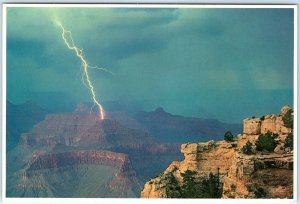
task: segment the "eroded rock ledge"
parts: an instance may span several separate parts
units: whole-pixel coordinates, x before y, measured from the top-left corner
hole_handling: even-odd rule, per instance
[[[261,196],[268,198],[293,198],[293,152],[289,149],[284,148],[284,142],[288,134],[292,132],[292,128],[285,127],[282,117],[289,110],[285,106],[278,115],[268,115],[261,118],[250,118],[244,120],[244,133],[239,135],[233,142],[221,141],[210,141],[203,143],[189,143],[181,145],[181,151],[185,157],[183,161],[175,161],[160,175],[152,179],[146,183],[141,194],[141,198],[165,198],[170,197],[170,191],[178,189],[183,186],[183,173],[188,171],[195,172],[196,180],[207,179],[211,173],[219,176],[220,185],[222,186],[221,193],[221,198],[258,198]],[[250,155],[244,154],[242,150],[243,147],[249,140],[253,145],[261,133],[266,133],[269,131],[279,135],[277,148],[272,152],[257,151]],[[170,186],[175,182],[177,186]]]

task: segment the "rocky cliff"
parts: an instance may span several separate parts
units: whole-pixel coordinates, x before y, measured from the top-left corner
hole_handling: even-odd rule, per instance
[[[47,197],[51,196],[56,197],[59,195],[58,189],[60,185],[67,185],[63,183],[74,183],[68,187],[77,188],[74,182],[85,182],[86,178],[88,174],[94,174],[97,170],[97,174],[101,173],[107,177],[106,179],[95,177],[90,181],[89,185],[99,189],[101,185],[106,187],[96,194],[86,193],[84,197],[102,197],[103,193],[110,196],[109,192],[115,192],[117,198],[122,196],[131,197],[135,197],[135,192],[140,184],[135,171],[132,167],[131,162],[126,154],[112,152],[108,151],[84,150],[79,150],[77,151],[73,151],[56,153],[44,154],[40,152],[33,153],[32,158],[23,169],[20,170],[15,173],[14,177],[17,181],[17,185],[9,192],[16,194],[22,194],[26,197]],[[76,196],[75,192],[68,192],[70,197]],[[61,190],[67,191],[66,187],[61,187]],[[112,174],[105,171],[111,171]],[[82,177],[78,176],[83,173]]]
[[[250,118],[244,120],[243,134],[239,134],[233,141],[210,141],[203,143],[189,143],[181,145],[181,151],[184,155],[184,161],[175,161],[160,175],[152,179],[145,184],[140,197],[147,198],[190,197],[211,198],[221,197],[224,198],[293,198],[293,153],[291,145],[287,145],[287,139],[293,132],[291,120],[293,116],[292,110],[286,106],[281,109],[280,114],[269,115],[259,118]],[[259,140],[268,137],[268,135],[276,135],[274,138],[275,149],[271,151],[262,150],[256,147]]]

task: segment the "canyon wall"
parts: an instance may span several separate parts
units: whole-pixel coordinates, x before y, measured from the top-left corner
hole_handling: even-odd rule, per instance
[[[222,186],[220,197],[225,198],[293,198],[293,152],[290,147],[285,147],[285,142],[288,135],[293,132],[292,128],[286,126],[283,121],[283,117],[290,109],[284,106],[279,114],[268,115],[261,118],[249,118],[244,120],[243,134],[239,134],[236,139],[230,142],[226,141],[210,141],[203,143],[189,143],[181,145],[181,151],[184,155],[184,161],[175,161],[160,175],[145,183],[143,191],[141,193],[141,198],[167,198],[174,194],[180,197],[180,188],[184,187],[184,172],[194,172],[196,181],[208,179],[210,174],[217,175],[221,186]],[[257,151],[254,144],[258,140],[259,134],[272,133],[278,134],[276,141],[277,147],[272,151]],[[243,152],[243,148],[248,141],[252,145],[253,153],[249,155]],[[200,186],[200,188],[208,188],[208,186]]]
[[[15,173],[16,175],[17,185],[12,189],[13,193],[22,193],[26,197],[57,197],[61,193],[56,191],[63,186],[62,190],[67,192],[61,196],[72,197],[76,196],[76,191],[71,189],[80,189],[81,185],[86,186],[85,182],[89,181],[89,175],[98,175],[105,178],[99,180],[99,176],[92,179],[98,181],[93,184],[87,184],[95,187],[94,188],[91,193],[86,192],[86,195],[101,197],[106,194],[116,197],[134,197],[138,186],[140,186],[136,173],[132,167],[131,162],[126,154],[107,151],[85,150],[81,150],[75,151],[46,154],[35,154],[25,168]],[[67,189],[64,185],[69,186]]]

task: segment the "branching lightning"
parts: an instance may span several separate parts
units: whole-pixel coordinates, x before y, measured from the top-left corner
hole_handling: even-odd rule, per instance
[[[110,73],[112,75],[116,75],[114,73],[105,68],[101,68],[96,66],[88,66],[88,68],[96,69]]]
[[[64,42],[70,50],[74,50],[76,54],[77,57],[81,60],[83,71],[82,80],[83,84],[89,88],[92,97],[93,103],[94,103],[92,109],[95,105],[98,107],[99,111],[99,116],[102,121],[105,117],[105,112],[103,107],[98,100],[95,91],[95,89],[90,79],[88,68],[96,69],[107,72],[114,75],[115,74],[105,68],[101,68],[96,66],[89,66],[87,60],[84,58],[82,49],[80,49],[76,46],[72,37],[71,31],[66,30],[59,21],[58,24],[62,30],[62,34],[61,35]],[[86,81],[87,83],[84,82]]]

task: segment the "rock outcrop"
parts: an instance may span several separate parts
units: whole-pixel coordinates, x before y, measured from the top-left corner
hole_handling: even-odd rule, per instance
[[[285,126],[283,121],[283,117],[291,108],[288,106],[284,106],[281,110],[280,114],[273,114],[264,116],[260,118],[255,118],[255,117],[243,119],[243,133],[249,135],[257,135],[261,133],[264,134],[268,132],[276,133],[277,134],[281,134],[285,135],[291,132],[291,128],[289,128]]]
[[[244,134],[253,135],[260,134],[261,130],[261,119],[259,118],[247,118],[243,120],[243,130]]]
[[[279,155],[275,153],[267,155],[257,155],[247,156],[239,154],[234,158],[233,163],[229,170],[227,175],[223,179],[223,198],[259,198],[257,192],[261,191],[265,194],[264,197],[271,198],[293,198],[293,154],[285,154]]]
[[[143,198],[160,198],[177,197],[181,197],[183,191],[181,189],[185,187],[184,180],[184,172],[194,172],[194,177],[195,181],[199,181],[209,179],[210,175],[218,175],[218,181],[216,185],[216,189],[220,190],[220,197],[225,198],[293,198],[293,151],[285,147],[285,142],[288,135],[293,132],[293,129],[286,127],[282,118],[291,109],[285,106],[278,115],[268,115],[261,118],[244,119],[244,134],[237,135],[237,139],[231,142],[223,141],[210,141],[203,143],[189,143],[181,145],[181,151],[184,155],[184,161],[175,161],[159,176],[152,179],[145,184],[140,196]],[[276,140],[277,147],[271,152],[255,150],[255,143],[258,139],[260,134],[271,133],[271,132],[280,135]],[[243,149],[247,143],[252,145],[252,154],[246,154]],[[199,182],[197,188],[211,188]],[[195,196],[201,197],[200,194]]]

